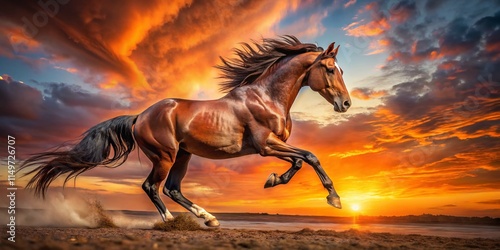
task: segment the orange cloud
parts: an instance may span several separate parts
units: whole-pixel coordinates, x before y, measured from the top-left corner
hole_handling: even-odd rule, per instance
[[[368,50],[371,50],[365,55],[370,55],[379,54],[385,52],[387,48],[390,44],[390,42],[388,39],[382,38],[383,39],[379,39],[371,41],[369,45]]]
[[[454,69],[458,66],[458,62],[454,61],[445,61],[438,65],[438,69],[443,70],[450,70]]]
[[[359,22],[354,22],[343,28],[347,35],[357,37],[376,36],[382,34],[387,30],[389,30],[391,26],[388,20],[385,16],[380,16],[367,23],[362,24]]]
[[[368,11],[369,10],[373,10],[378,9],[378,3],[376,2],[372,2],[368,4],[364,7],[364,10]]]
[[[388,94],[386,90],[377,90],[377,91],[366,88],[355,88],[349,93],[354,97],[363,100],[368,100],[382,97]]]
[[[435,49],[430,51],[422,53],[415,53],[415,54],[408,52],[397,51],[393,51],[386,59],[388,62],[396,60],[398,60],[406,64],[409,63],[418,63],[427,60],[432,61],[440,59],[444,56],[441,52]]]

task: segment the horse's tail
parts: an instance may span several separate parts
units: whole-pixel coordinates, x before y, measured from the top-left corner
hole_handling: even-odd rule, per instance
[[[35,174],[27,184],[27,188],[31,188],[35,190],[35,195],[45,197],[45,193],[50,184],[58,177],[62,175],[67,174],[64,184],[69,180],[76,177],[86,171],[98,166],[117,167],[124,163],[135,146],[132,128],[137,119],[137,115],[132,116],[119,116],[96,125],[84,133],[81,140],[77,143],[71,146],[70,150],[60,150],[61,147],[52,151],[36,154],[25,161],[20,168],[21,170],[31,166],[40,165],[24,175]]]

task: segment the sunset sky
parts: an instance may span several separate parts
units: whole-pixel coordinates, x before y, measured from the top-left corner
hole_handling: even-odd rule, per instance
[[[270,172],[283,173],[290,165],[278,159],[248,156],[231,160],[208,160],[194,156],[183,184],[184,195],[210,212],[256,212],[340,216],[352,216],[351,205],[359,205],[361,215],[377,215],[438,214],[500,217],[500,5],[498,1],[384,1],[378,2],[355,0],[329,1],[300,0],[280,1],[211,1],[183,0],[153,1],[47,0],[51,6],[40,6],[37,1],[5,1],[0,16],[0,146],[6,148],[7,134],[16,137],[16,157],[21,160],[33,153],[40,152],[77,137],[93,125],[118,115],[137,114],[162,98],[214,99],[223,95],[218,89],[219,71],[213,67],[220,63],[219,56],[231,57],[233,48],[244,42],[288,34],[297,36],[302,42],[316,43],[325,48],[333,41],[340,45],[338,61],[344,72],[344,79],[352,99],[352,108],[346,113],[334,113],[333,107],[318,94],[306,87],[300,93],[292,109],[293,129],[289,144],[309,150],[317,155],[341,196],[344,209],[338,210],[326,204],[326,193],[312,168],[305,164],[290,183],[267,189],[262,188]],[[72,183],[63,191],[59,181],[49,190],[49,196],[77,197],[96,196],[108,209],[157,210],[140,187],[152,167],[147,158],[135,151],[124,165],[116,169],[96,168],[79,177],[74,188]],[[48,205],[19,189],[18,207],[43,207]],[[163,195],[163,199],[170,211],[186,211]],[[7,173],[0,173],[0,194],[4,197]],[[17,185],[23,188],[28,179],[18,176]],[[0,158],[5,159],[7,150],[1,149]],[[1,198],[0,206],[6,206],[8,200]]]

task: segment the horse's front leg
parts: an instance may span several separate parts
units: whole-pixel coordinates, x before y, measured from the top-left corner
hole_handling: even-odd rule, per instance
[[[286,143],[281,140],[272,132],[267,138],[261,147],[260,154],[263,156],[274,156],[282,158],[290,158],[296,160],[300,159],[311,165],[319,177],[324,187],[328,190],[329,194],[327,197],[327,202],[331,205],[335,207],[340,209],[341,205],[340,198],[335,189],[333,183],[324,170],[316,156],[310,152],[290,145]]]

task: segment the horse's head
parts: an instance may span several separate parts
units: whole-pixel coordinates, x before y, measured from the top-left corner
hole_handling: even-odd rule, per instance
[[[328,48],[328,49],[321,53],[310,67],[307,73],[308,75],[306,84],[313,90],[317,92],[329,102],[334,105],[334,110],[338,112],[346,112],[351,105],[351,99],[344,83],[342,70],[336,61],[336,57],[339,47],[335,48],[333,42]]]

